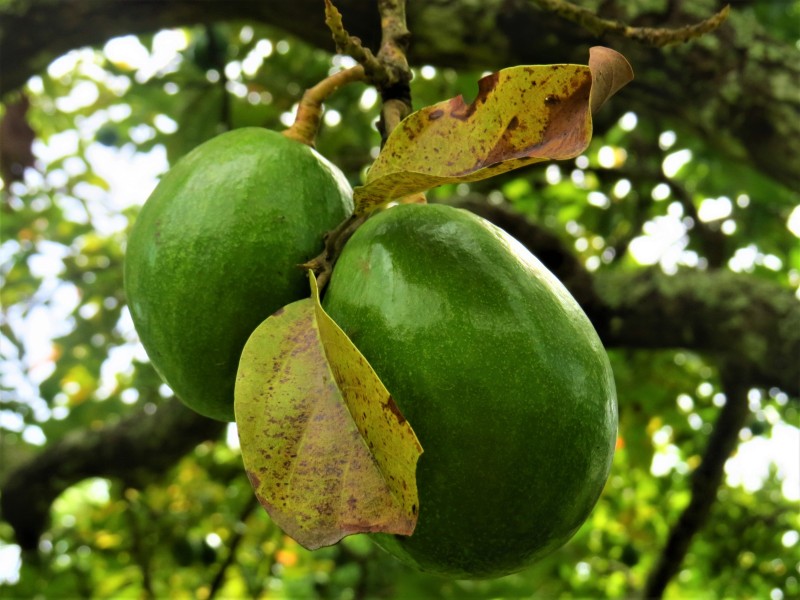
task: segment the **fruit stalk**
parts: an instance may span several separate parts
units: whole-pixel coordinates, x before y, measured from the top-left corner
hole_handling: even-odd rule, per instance
[[[320,125],[323,109],[323,103],[341,87],[350,83],[365,80],[365,70],[360,64],[351,68],[338,72],[324,79],[312,87],[306,90],[298,106],[297,114],[293,125],[284,131],[283,135],[314,148],[316,136]]]
[[[354,214],[341,223],[338,227],[326,234],[324,241],[325,245],[323,250],[320,254],[309,261],[299,266],[305,270],[311,269],[317,280],[318,289],[322,291],[328,283],[337,259],[345,245],[355,232],[368,218],[369,214]]]

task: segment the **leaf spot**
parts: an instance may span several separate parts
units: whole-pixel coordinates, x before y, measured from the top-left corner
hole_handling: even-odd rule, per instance
[[[389,396],[386,403],[384,404],[384,408],[392,412],[396,418],[399,424],[403,424],[406,420],[399,408],[391,396]]]

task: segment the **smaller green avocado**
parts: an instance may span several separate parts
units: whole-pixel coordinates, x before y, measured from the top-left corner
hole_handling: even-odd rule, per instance
[[[417,434],[424,450],[416,470],[420,504],[417,528],[411,536],[373,535],[378,544],[405,562],[426,571],[458,578],[491,578],[518,571],[564,544],[588,517],[607,480],[616,442],[617,410],[615,386],[607,355],[588,318],[561,283],[515,239],[486,221],[462,210],[440,205],[402,205],[377,214],[360,227],[346,245],[334,269],[323,306],[370,362]]]
[[[127,298],[135,327],[154,367],[184,403],[199,413],[223,421],[233,421],[233,390],[240,354],[249,335],[266,317],[285,305],[308,295],[307,275],[298,266],[321,252],[324,234],[349,216],[353,209],[351,187],[338,169],[309,147],[270,130],[246,127],[217,136],[189,152],[164,176],[140,212],[128,241],[124,273]]]

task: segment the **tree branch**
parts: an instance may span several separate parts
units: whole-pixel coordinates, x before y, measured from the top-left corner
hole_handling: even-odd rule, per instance
[[[369,48],[363,46],[360,39],[350,35],[344,27],[342,15],[330,0],[325,0],[325,22],[331,32],[337,51],[341,54],[347,54],[359,63],[363,68],[367,78],[372,84],[379,87],[389,82],[391,74]]]
[[[410,84],[412,76],[406,56],[411,36],[406,24],[405,0],[379,0],[378,4],[381,17],[382,40],[378,56],[381,62],[392,75],[391,82],[379,88],[382,99],[381,117],[378,126],[384,145],[388,136],[399,123],[412,112]]]
[[[726,6],[713,16],[695,24],[683,27],[669,28],[633,27],[619,21],[601,18],[592,11],[565,0],[533,0],[534,4],[561,17],[579,25],[597,36],[607,33],[619,34],[629,39],[656,47],[660,47],[687,42],[708,33],[712,32],[721,26],[727,18],[730,12],[730,5]]]
[[[675,181],[670,181],[666,178],[662,178],[661,182],[669,185],[673,195],[682,206],[687,216],[691,218],[694,224],[693,229],[710,269],[718,269],[723,267],[728,257],[726,237],[719,226],[713,227],[701,220],[696,206],[689,192],[685,186]]]
[[[206,600],[213,600],[222,588],[228,570],[234,563],[236,557],[236,553],[246,533],[246,526],[236,530],[228,545],[228,554],[223,562],[220,566],[211,582]],[[250,494],[247,501],[240,514],[238,521],[244,525],[252,512],[260,505],[256,494]]]
[[[97,429],[83,429],[69,433],[62,439],[47,446],[40,454],[11,473],[2,486],[0,505],[4,518],[14,529],[17,541],[24,550],[36,549],[41,534],[47,526],[51,503],[62,492],[77,482],[90,477],[113,477],[132,483],[163,474],[182,456],[198,444],[219,435],[226,424],[205,418],[191,411],[174,398],[157,407],[156,412],[141,410],[114,424]]]
[[[330,0],[325,0],[325,22],[332,34],[338,52],[349,55],[362,65],[368,81],[376,87],[382,96],[383,106],[379,127],[384,142],[389,132],[406,116],[411,113],[410,81],[412,76],[406,57],[410,36],[406,23],[405,0],[379,0],[378,4],[381,20],[381,38],[380,49],[376,57],[369,49],[364,47],[360,39],[352,35],[345,29],[341,13]]]
[[[738,444],[738,436],[749,414],[747,395],[749,384],[742,371],[729,367],[723,369],[723,387],[726,397],[726,404],[722,407],[710,437],[701,463],[691,476],[691,500],[673,527],[663,550],[645,585],[643,595],[645,599],[660,599],[670,581],[678,572],[695,535],[704,525],[716,500],[718,489],[723,480],[725,463]]]
[[[146,537],[143,532],[139,522],[139,513],[138,499],[124,498],[127,508],[125,512],[131,539],[131,553],[141,572],[142,578],[142,597],[146,600],[150,600],[156,597],[153,590],[152,569],[151,567],[152,553],[151,549],[146,547],[145,542]]]
[[[369,50],[363,48],[359,39],[349,35],[344,28],[341,15],[329,0],[325,0],[326,8],[326,23],[331,30],[336,44],[340,51],[348,50],[356,53],[352,56],[361,63],[368,79],[373,83],[381,94],[382,102],[381,116],[378,125],[383,145],[391,132],[412,110],[411,102],[410,81],[412,76],[406,57],[410,34],[406,25],[405,0],[379,0],[378,4],[381,17],[382,42],[376,59]],[[325,235],[325,247],[320,254],[300,267],[314,271],[320,292],[326,287],[332,273],[333,268],[344,245],[370,215],[354,214]],[[414,195],[415,201],[424,200],[424,194]]]

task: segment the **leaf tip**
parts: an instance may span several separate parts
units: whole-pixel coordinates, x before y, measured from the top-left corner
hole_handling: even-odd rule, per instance
[[[591,105],[591,111],[596,112],[606,101],[634,78],[633,68],[625,57],[620,53],[610,48],[602,46],[595,46],[590,49],[589,66],[592,76]]]

